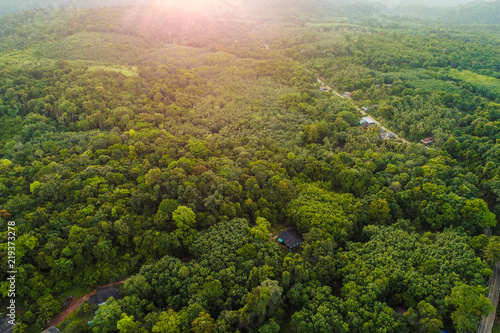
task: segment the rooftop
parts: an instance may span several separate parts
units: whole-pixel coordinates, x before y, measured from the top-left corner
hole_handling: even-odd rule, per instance
[[[372,124],[376,124],[375,120],[372,118],[368,116],[366,117],[361,118],[360,124],[365,124],[363,123]]]
[[[88,304],[91,305],[96,304],[100,304],[98,305],[105,303],[108,298],[113,297],[118,300],[123,298],[123,293],[114,286],[109,286],[111,287],[107,287],[98,289],[95,295],[91,295],[88,300]]]
[[[291,249],[299,245],[304,241],[301,235],[294,229],[291,228],[279,234],[278,239],[279,242],[284,244],[289,248]]]
[[[434,143],[435,141],[434,137],[427,137],[425,138],[424,138],[420,141],[425,144]]]

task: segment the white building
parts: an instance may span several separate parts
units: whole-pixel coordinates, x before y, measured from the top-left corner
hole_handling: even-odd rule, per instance
[[[366,124],[368,125],[372,125],[376,124],[375,120],[368,116],[367,117],[363,117],[360,122],[360,125]]]

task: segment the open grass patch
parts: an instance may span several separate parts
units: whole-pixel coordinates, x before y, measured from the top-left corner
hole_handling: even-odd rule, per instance
[[[120,73],[124,75],[129,77],[138,76],[137,66],[125,67],[126,66],[113,67],[107,66],[97,65],[95,66],[90,66],[87,71],[108,71]]]
[[[450,69],[449,74],[454,78],[469,84],[474,88],[474,90],[480,93],[484,96],[488,98],[493,99],[500,98],[500,80],[496,78],[488,76],[475,73],[470,71],[464,70],[460,71],[455,69]]]

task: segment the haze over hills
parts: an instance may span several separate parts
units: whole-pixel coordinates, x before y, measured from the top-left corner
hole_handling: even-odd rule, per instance
[[[438,10],[429,10],[429,7],[419,5],[402,7],[397,8],[396,11],[400,13],[400,15],[417,18],[428,19],[446,23],[459,24],[489,24],[496,25],[500,24],[500,0],[490,2],[478,1],[467,4],[463,6],[441,8]]]
[[[0,17],[6,14],[38,8],[54,9],[59,8],[84,8],[151,5],[170,6],[182,6],[186,8],[196,8],[203,7],[204,14],[215,13],[222,17],[247,17],[251,15],[269,19],[280,19],[274,15],[278,12],[283,17],[295,17],[302,20],[308,21],[314,18],[326,20],[336,17],[361,18],[388,16],[399,16],[425,19],[454,24],[500,24],[500,1],[439,0],[435,1],[427,0],[394,0],[381,2],[373,0],[279,0],[271,1],[225,0],[212,1],[208,0],[175,1],[155,0],[51,0],[47,1],[37,0],[24,0],[20,1],[0,0]]]
[[[427,6],[434,7],[438,6],[443,7],[454,7],[471,3],[477,2],[481,2],[483,1],[471,0],[390,0],[382,2],[388,6]],[[490,2],[490,0],[486,2]],[[370,0],[375,1],[377,0]]]

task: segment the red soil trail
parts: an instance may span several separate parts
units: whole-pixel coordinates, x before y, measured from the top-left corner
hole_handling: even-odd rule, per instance
[[[62,322],[65,318],[75,310],[83,303],[92,295],[96,293],[97,289],[112,286],[118,285],[123,283],[127,280],[121,280],[123,281],[114,282],[97,288],[71,303],[70,305],[61,312],[59,316],[58,316],[54,319],[52,321],[48,326],[48,327],[55,326]]]

